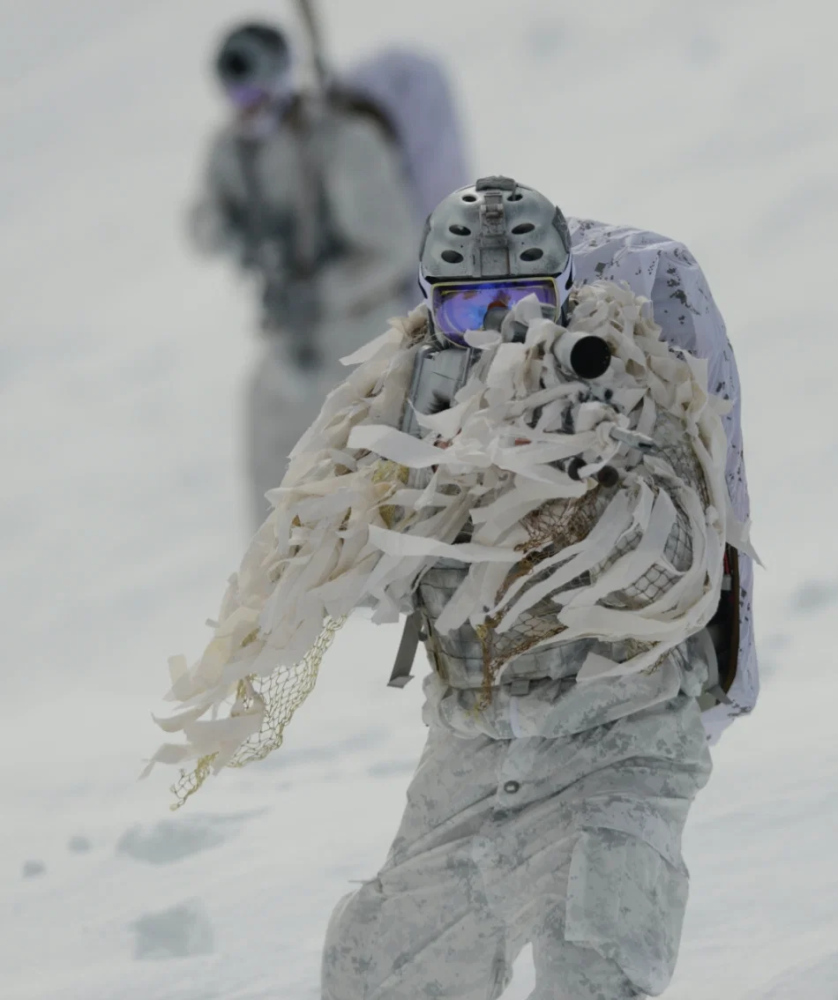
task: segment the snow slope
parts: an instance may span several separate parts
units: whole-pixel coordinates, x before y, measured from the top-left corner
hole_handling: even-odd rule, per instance
[[[240,14],[283,14],[282,3],[245,8],[231,0],[3,1],[0,46],[0,267],[4,276],[0,308],[0,609],[4,685],[0,708],[0,995],[6,1000],[296,1000],[316,997],[319,948],[328,915],[338,896],[379,866],[400,814],[403,792],[423,740],[418,684],[398,693],[383,686],[397,635],[352,621],[334,647],[317,690],[292,726],[284,749],[262,765],[220,778],[174,817],[167,812],[169,775],[162,771],[140,786],[133,779],[159,738],[148,716],[166,685],[165,657],[180,650],[194,655],[247,537],[238,445],[239,392],[254,355],[247,295],[221,266],[194,261],[183,244],[179,227],[217,104],[202,67],[219,28]],[[715,754],[716,774],[696,806],[685,845],[694,883],[680,966],[667,1000],[836,1000],[838,996],[838,873],[833,834],[838,822],[832,623],[838,597],[833,502],[835,486],[833,249],[838,223],[838,74],[832,49],[838,13],[818,0],[638,0],[584,5],[552,2],[323,0],[332,50],[344,62],[386,41],[415,42],[448,58],[457,76],[479,173],[508,172],[551,193],[569,213],[641,224],[687,241],[706,269],[737,348],[746,396],[746,435],[758,546],[771,572],[758,576],[757,625],[767,682],[758,711],[729,732]],[[532,982],[526,955],[508,1000],[522,1000]]]

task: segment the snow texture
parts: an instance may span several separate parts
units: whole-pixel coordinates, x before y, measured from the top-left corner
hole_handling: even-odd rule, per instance
[[[256,817],[244,816],[210,816],[190,815],[184,822],[162,821],[149,828],[138,824],[126,831],[117,843],[117,851],[137,861],[155,865],[174,864],[190,856],[226,843],[241,822]]]
[[[797,965],[777,978],[766,988],[748,994],[747,1000],[810,1000],[834,1000],[838,995],[838,952],[834,952],[821,959]]]
[[[213,953],[213,939],[212,928],[201,904],[197,901],[191,901],[161,912],[145,914],[131,924],[135,937],[134,957],[138,960],[180,958]]]
[[[197,181],[203,143],[219,113],[205,65],[219,30],[241,14],[275,16],[291,6],[222,0],[4,1],[0,64],[2,295],[0,302],[0,623],[3,639],[3,697],[0,701],[0,997],[12,1000],[317,1000],[320,951],[329,913],[340,896],[380,867],[401,815],[409,767],[424,742],[418,683],[398,692],[385,686],[399,629],[350,621],[324,664],[320,682],[274,759],[214,782],[199,807],[219,817],[253,813],[223,844],[154,866],[115,849],[127,828],[193,822],[196,811],[169,818],[165,771],[139,786],[133,781],[156,734],[147,709],[164,685],[169,651],[202,648],[206,612],[247,542],[247,503],[241,474],[239,390],[255,355],[251,307],[223,266],[192,260],[182,237],[182,216]],[[449,62],[482,173],[506,172],[553,195],[568,214],[636,224],[683,240],[703,265],[738,355],[755,540],[769,571],[756,575],[757,637],[767,680],[754,715],[736,721],[714,752],[715,771],[687,824],[685,851],[693,881],[678,969],[665,1000],[835,1000],[838,891],[834,639],[838,537],[833,528],[838,440],[832,406],[838,351],[831,263],[838,224],[838,67],[832,50],[838,10],[817,0],[790,5],[771,0],[546,5],[542,0],[394,4],[389,0],[324,0],[329,42],[344,64],[383,42],[418,44]],[[200,898],[213,932],[214,951],[169,961],[135,961],[136,922]],[[533,982],[526,952],[504,1000],[523,1000]],[[69,837],[83,832],[95,849],[80,855],[67,850]],[[45,865],[38,878],[21,877],[28,859]]]

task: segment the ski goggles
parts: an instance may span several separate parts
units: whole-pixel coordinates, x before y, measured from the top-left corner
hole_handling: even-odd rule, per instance
[[[227,45],[217,59],[216,67],[219,78],[230,100],[242,110],[247,110],[266,100],[276,100],[293,91],[292,67],[289,56],[268,51],[260,44],[250,38],[240,38]]]
[[[448,340],[460,346],[466,346],[465,333],[484,329],[488,312],[494,309],[511,310],[517,303],[534,294],[548,319],[557,320],[562,303],[556,277],[541,277],[484,281],[442,282],[426,286],[432,315],[436,327]]]

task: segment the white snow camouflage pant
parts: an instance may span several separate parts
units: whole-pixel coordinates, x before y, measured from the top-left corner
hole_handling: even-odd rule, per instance
[[[464,737],[426,711],[431,733],[407,795],[407,808],[386,862],[379,875],[339,902],[329,925],[323,959],[322,1000],[496,1000],[509,983],[512,963],[526,943],[532,942],[537,984],[529,1000],[624,1000],[662,993],[674,972],[688,890],[688,875],[681,856],[681,835],[691,801],[709,778],[711,763],[696,699],[678,693],[654,706],[562,738],[496,738],[483,734]],[[561,680],[541,688],[539,695],[560,700]],[[428,691],[441,682],[431,677]]]

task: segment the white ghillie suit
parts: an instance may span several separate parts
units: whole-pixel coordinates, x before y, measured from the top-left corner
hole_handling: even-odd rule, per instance
[[[418,996],[480,1000],[499,997],[520,947],[532,941],[538,982],[532,998],[635,998],[664,991],[674,968],[688,888],[680,837],[691,801],[710,776],[710,759],[698,701],[716,661],[706,633],[723,592],[725,547],[748,545],[730,504],[726,405],[707,392],[707,365],[666,347],[641,300],[624,287],[600,281],[576,290],[570,328],[604,335],[612,349],[612,368],[599,381],[581,384],[560,370],[552,349],[563,333],[526,300],[510,316],[528,325],[526,343],[503,342],[492,332],[475,335],[481,355],[451,409],[420,419],[427,433],[421,441],[398,432],[416,354],[428,335],[421,310],[368,347],[296,450],[286,478],[272,497],[275,507],[226,594],[214,640],[190,671],[175,661],[173,695],[184,711],[163,727],[184,732],[189,746],[165,745],[154,759],[175,764],[202,755],[197,773],[181,780],[180,797],[190,795],[208,769],[245,761],[281,740],[272,703],[278,677],[292,678],[302,699],[317,670],[304,656],[320,639],[323,620],[338,621],[363,599],[381,621],[420,606],[436,670],[426,679],[428,743],[410,788],[404,818],[383,870],[338,905],[327,933],[322,994],[328,1000],[411,1000]],[[584,282],[601,275],[649,280],[670,341],[682,331],[716,360],[729,346],[698,267],[683,248],[648,234],[577,223],[577,276]],[[605,465],[619,471],[619,484],[601,485],[594,476]],[[585,459],[578,482],[561,469],[574,455]],[[727,352],[723,378],[733,396],[736,370]],[[235,695],[232,717],[204,719]],[[651,437],[657,448],[644,454],[638,434]]]

